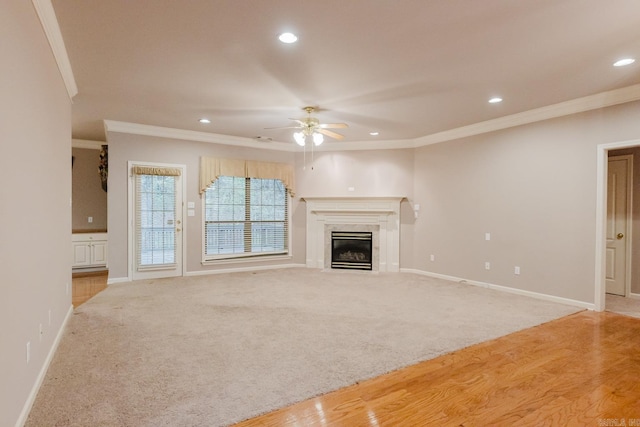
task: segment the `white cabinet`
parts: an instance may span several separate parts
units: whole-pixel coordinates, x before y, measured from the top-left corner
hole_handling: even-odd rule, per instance
[[[73,268],[107,267],[108,242],[107,233],[73,233],[72,238]]]

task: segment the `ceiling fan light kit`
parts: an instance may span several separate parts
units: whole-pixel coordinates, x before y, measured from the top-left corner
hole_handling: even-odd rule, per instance
[[[306,138],[303,132],[295,132],[293,135],[294,139],[298,145],[303,146],[305,146],[306,140]]]
[[[343,138],[341,134],[326,129],[345,128],[349,126],[344,123],[332,123],[328,124],[322,123],[316,118],[310,116],[317,107],[307,106],[302,109],[307,112],[307,117],[302,119],[290,119],[298,124],[295,126],[290,126],[268,129],[301,129],[298,131],[293,133],[293,137],[296,143],[302,147],[306,146],[306,137],[311,136],[315,146],[321,145],[324,141],[324,135],[339,140]]]

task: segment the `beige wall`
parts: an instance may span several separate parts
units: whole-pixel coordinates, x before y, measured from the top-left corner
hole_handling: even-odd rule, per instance
[[[199,156],[212,156],[261,160],[296,164],[296,196],[291,201],[292,260],[275,263],[277,264],[293,263],[305,265],[305,257],[306,206],[299,198],[306,196],[402,196],[411,197],[413,182],[413,161],[412,150],[351,151],[328,153],[315,153],[313,163],[309,154],[305,158],[303,154],[231,146],[124,134],[110,132],[107,136],[109,144],[110,167],[108,201],[110,214],[108,219],[110,252],[109,259],[110,280],[117,280],[127,277],[127,162],[131,160],[152,162],[185,164],[187,168],[187,192],[186,201],[196,203],[195,217],[187,217],[187,272],[193,272],[229,268],[247,267],[274,263],[259,262],[202,266],[202,207],[198,187]],[[402,204],[402,218],[401,255],[405,261],[411,257],[413,237],[411,231],[413,216],[408,200]],[[354,191],[348,191],[348,187],[354,187]]]
[[[633,179],[632,230],[631,283],[631,293],[640,294],[640,146],[632,149],[614,150],[609,152],[609,156],[623,155],[628,154],[633,156]]]
[[[422,205],[421,215],[415,225],[414,265],[417,269],[587,302],[594,303],[595,274],[596,148],[599,144],[640,138],[640,103],[636,102],[589,112],[416,149],[414,194],[415,202]],[[514,275],[514,266],[521,266],[521,276]],[[483,264],[491,262],[491,270],[486,271]],[[430,253],[436,256],[434,263],[428,260]],[[485,241],[486,232],[491,233],[491,241]]]
[[[3,184],[0,188],[0,221],[3,225],[0,240],[0,325],[0,426],[14,426],[17,422],[71,306],[71,294],[66,289],[71,280],[71,103],[32,3],[24,0],[3,0],[0,16],[0,56],[3,60],[0,80],[0,178]],[[26,343],[31,342],[31,361],[26,363]],[[38,333],[42,324],[43,334]]]
[[[72,170],[72,228],[74,231],[91,230],[107,230],[107,193],[102,189],[100,177],[98,171],[100,150],[96,149],[92,149],[72,148],[72,155],[74,158],[74,164]],[[93,223],[88,223],[88,217],[92,217]]]
[[[326,152],[317,152],[313,155],[300,153],[296,155],[296,179],[299,197],[323,196],[338,197],[400,196],[407,198],[401,203],[400,234],[400,268],[410,268],[413,264],[413,225],[414,221],[413,208],[413,182],[414,168],[413,161],[414,149],[400,149],[395,150],[344,151]],[[303,246],[305,241],[306,220],[304,206],[301,215],[295,218],[294,225],[296,233]]]
[[[405,196],[401,213],[401,268],[414,269],[590,303],[594,303],[595,269],[596,148],[600,144],[640,138],[640,101],[415,149],[323,152],[296,154],[112,133],[108,135],[110,146],[109,220],[112,278],[126,277],[126,160],[150,161],[187,164],[187,200],[196,202],[196,216],[188,219],[187,272],[229,267],[229,265],[201,266],[201,206],[197,188],[198,158],[202,155],[292,162],[296,167],[296,197],[292,202],[293,263],[303,264],[305,259],[305,206],[299,197],[324,196]],[[412,215],[415,204],[422,205],[417,219]],[[514,275],[514,266],[520,266],[521,275]],[[491,241],[485,241],[485,233],[491,233]],[[485,270],[485,262],[491,262],[491,270]]]
[[[202,266],[201,262],[202,256],[202,201],[198,192],[199,166],[200,156],[208,156],[226,158],[237,158],[294,164],[293,154],[274,151],[190,141],[131,135],[111,132],[106,135],[109,146],[109,165],[108,198],[109,214],[108,220],[109,240],[109,280],[118,280],[127,277],[127,202],[128,180],[127,161],[136,161],[179,164],[186,165],[187,186],[185,202],[195,202],[195,216],[185,218],[187,244],[185,248],[187,261],[186,268],[187,272],[191,272],[229,268],[229,265]],[[294,250],[294,258],[278,264],[304,263],[304,252],[300,253]],[[291,206],[293,216],[299,215],[299,204],[295,198]],[[263,265],[266,263],[256,261],[242,266]],[[299,246],[294,241],[294,247]]]

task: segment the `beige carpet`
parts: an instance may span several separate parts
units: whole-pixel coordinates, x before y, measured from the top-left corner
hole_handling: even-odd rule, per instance
[[[607,311],[609,311],[633,317],[640,318],[640,299],[632,298],[609,294],[606,294],[605,298],[605,306]]]
[[[113,285],[77,309],[72,317],[28,419],[27,426],[209,426],[226,425],[414,363],[579,311],[577,308],[411,274],[381,274],[291,269],[258,272],[153,280]]]

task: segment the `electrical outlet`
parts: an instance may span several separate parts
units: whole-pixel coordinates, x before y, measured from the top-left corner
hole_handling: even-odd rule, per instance
[[[486,270],[490,270],[490,262],[485,262],[485,268]]]
[[[88,223],[92,223],[93,222],[93,218],[94,217],[90,216],[88,218]]]
[[[435,256],[436,255],[432,254],[430,256],[430,261],[435,261]]]
[[[489,233],[485,233],[485,239],[486,241],[490,241],[491,239],[491,234]]]
[[[26,347],[26,359],[27,365],[30,361],[30,342],[27,342]]]
[[[515,266],[514,269],[514,274],[516,275],[520,275],[520,268],[519,266]]]

